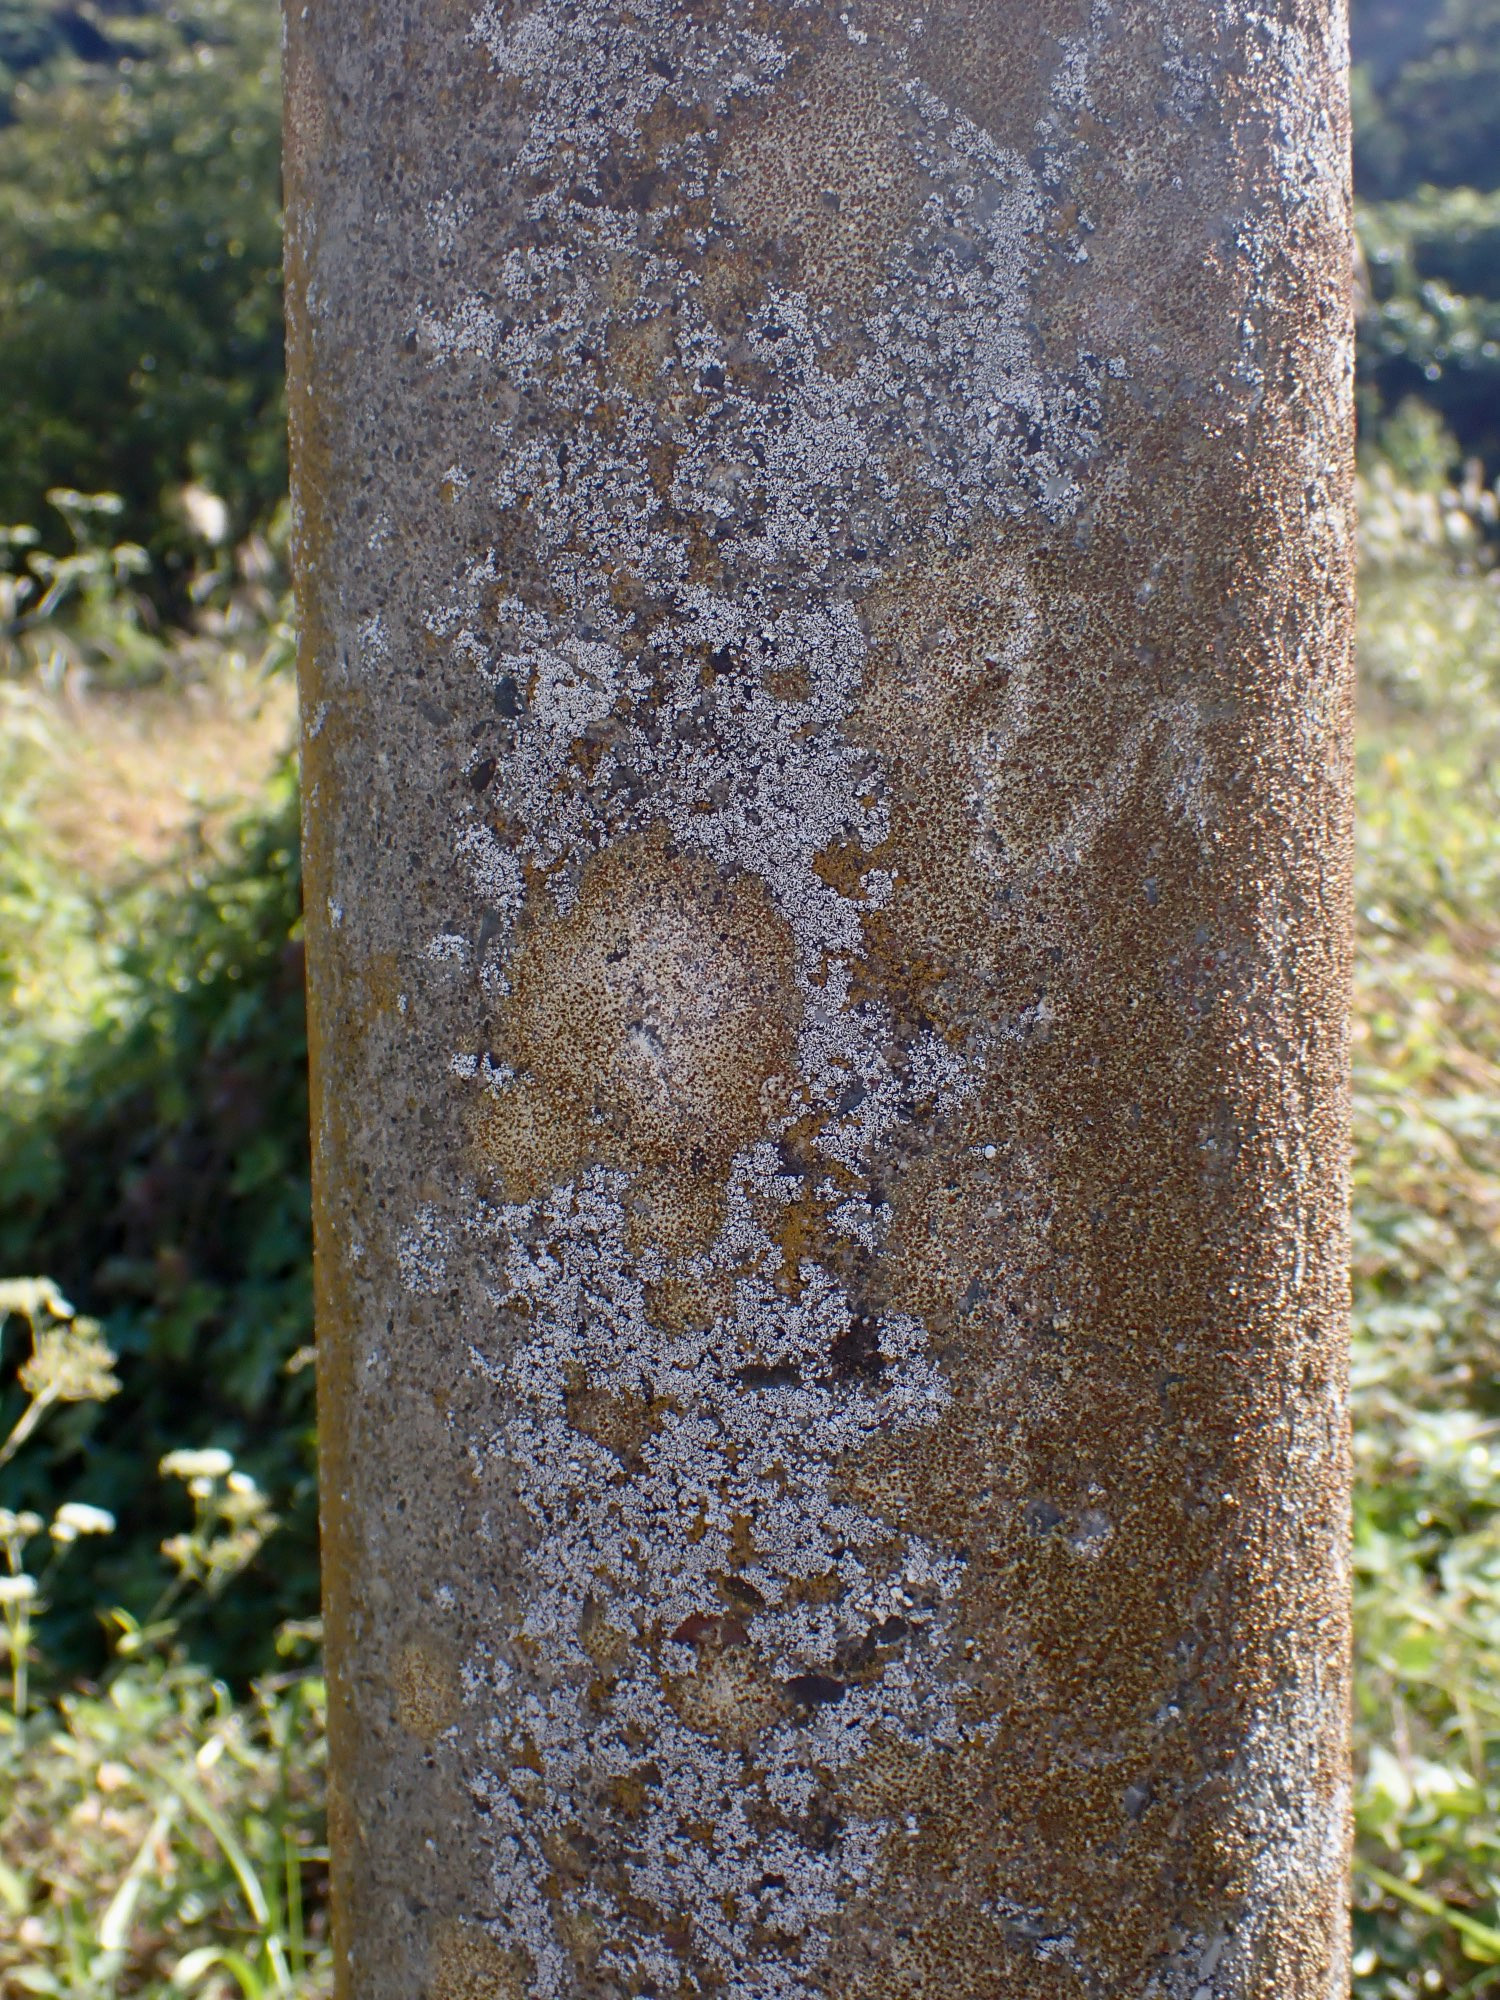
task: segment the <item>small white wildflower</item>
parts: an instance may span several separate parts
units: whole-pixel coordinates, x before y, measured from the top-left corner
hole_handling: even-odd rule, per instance
[[[206,1448],[197,1450],[181,1449],[170,1452],[160,1462],[159,1469],[162,1475],[176,1477],[188,1481],[202,1478],[215,1479],[227,1475],[233,1468],[233,1457],[229,1452],[218,1448]]]
[[[68,1321],[74,1317],[74,1308],[52,1281],[45,1279],[17,1279],[0,1282],[0,1321],[12,1314],[19,1314],[34,1323],[44,1314],[56,1320]]]
[[[0,1606],[18,1605],[33,1600],[37,1593],[36,1580],[28,1575],[20,1574],[0,1577]]]
[[[182,516],[191,533],[213,546],[222,545],[228,538],[230,523],[229,509],[222,498],[204,485],[192,483],[180,487],[177,497]]]
[[[69,1502],[59,1508],[52,1524],[52,1533],[56,1537],[60,1528],[66,1529],[70,1536],[113,1533],[116,1525],[115,1518],[109,1511],[87,1503]]]

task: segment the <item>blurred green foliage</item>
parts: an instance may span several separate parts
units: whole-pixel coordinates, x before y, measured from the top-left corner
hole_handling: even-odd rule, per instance
[[[200,1668],[180,1658],[158,1657],[115,1670],[104,1683],[61,1691],[53,1705],[24,1721],[0,1715],[0,1791],[8,1808],[0,1848],[0,1992],[71,2000],[122,2000],[127,1994],[161,2000],[327,2000],[332,1986],[327,1930],[327,1854],[323,1823],[327,1695],[318,1674],[285,1662],[239,1701]]]
[[[0,778],[0,1080],[0,1270],[49,1270],[104,1321],[125,1385],[113,1403],[68,1411],[18,1493],[19,1468],[0,1468],[0,1503],[35,1505],[77,1491],[118,1516],[123,1532],[86,1588],[58,1592],[53,1649],[84,1663],[97,1652],[96,1594],[141,1612],[153,1595],[156,1543],[169,1524],[159,1490],[142,1482],[140,1469],[189,1437],[228,1447],[274,1497],[287,1522],[274,1567],[216,1605],[200,1644],[206,1658],[241,1676],[262,1665],[276,1619],[316,1610],[306,1088],[295,775],[285,764],[263,799],[201,858],[188,877],[95,888],[67,873],[36,828],[26,782],[27,740],[15,731]]]
[[[1388,199],[1420,186],[1492,188],[1500,183],[1500,162],[1495,155],[1495,104],[1500,85],[1500,0],[1352,0],[1352,35],[1356,74],[1355,162],[1362,193],[1373,199]]]
[[[1452,455],[1476,454],[1492,466],[1500,463],[1500,146],[1496,142],[1496,107],[1500,102],[1500,0],[1354,0],[1356,217],[1368,284],[1359,348],[1361,422],[1367,443],[1379,443],[1388,417],[1409,397],[1420,396],[1439,413],[1456,440]]]
[[[1360,323],[1360,404],[1365,440],[1385,450],[1390,416],[1408,400],[1419,397],[1450,431],[1449,460],[1467,452],[1493,464],[1500,462],[1500,192],[1425,187],[1398,201],[1360,205],[1357,225],[1368,279],[1368,301]]]
[[[1355,1327],[1357,1699],[1360,1859],[1356,1992],[1362,2000],[1406,2000],[1500,1989],[1500,597],[1496,573],[1472,561],[1477,535],[1452,539],[1463,496],[1450,492],[1428,509],[1409,508],[1404,538],[1388,522],[1389,498],[1367,493],[1367,524],[1380,534],[1381,560],[1365,564],[1363,603],[1354,1244]]]
[[[37,80],[72,58],[95,62],[128,59],[134,50],[128,35],[129,17],[151,12],[154,0],[0,0],[0,101],[7,103],[15,83],[22,78]]]
[[[48,488],[108,490],[122,497],[121,537],[149,548],[168,607],[182,608],[174,590],[192,567],[197,537],[173,495],[195,482],[228,503],[228,532],[238,537],[270,518],[286,486],[280,279],[278,20],[272,0],[185,0],[130,18],[127,59],[110,63],[63,54],[9,93],[10,122],[0,136],[0,519],[45,524]],[[10,2],[9,19],[45,25],[77,12]]]

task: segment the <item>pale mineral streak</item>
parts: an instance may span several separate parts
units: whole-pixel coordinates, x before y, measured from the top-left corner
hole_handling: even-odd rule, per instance
[[[1346,1993],[1345,1103],[1348,894],[1349,258],[1344,22],[1338,0],[954,0],[940,9],[737,0],[287,0],[288,254],[302,645],[336,1905],[342,1999],[727,2000],[1331,2000]]]

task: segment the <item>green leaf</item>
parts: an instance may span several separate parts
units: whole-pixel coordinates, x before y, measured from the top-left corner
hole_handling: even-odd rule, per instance
[[[1480,1921],[1368,1861],[1362,1860],[1357,1864],[1359,1873],[1381,1890],[1426,1915],[1438,1919],[1478,1951],[1484,1952],[1494,1964],[1500,1967],[1500,1930]]]

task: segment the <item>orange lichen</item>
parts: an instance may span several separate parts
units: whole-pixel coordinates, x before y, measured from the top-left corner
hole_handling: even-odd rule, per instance
[[[660,829],[607,848],[586,867],[575,906],[566,914],[538,918],[522,933],[498,1037],[499,1051],[516,1071],[518,1082],[482,1110],[478,1143],[514,1200],[568,1179],[589,1161],[623,1167],[636,1177],[629,1205],[638,1235],[679,1254],[708,1240],[720,1210],[722,1184],[734,1154],[764,1129],[791,1086],[798,1010],[789,931],[759,883],[747,877],[725,877],[702,857],[680,851]]]
[[[730,150],[718,194],[756,249],[778,242],[791,251],[796,279],[816,301],[854,315],[882,275],[886,260],[908,226],[920,200],[921,183],[913,156],[903,143],[902,126],[877,67],[855,49],[833,43],[795,73],[773,99],[765,119]]]
[[[424,1741],[431,1741],[452,1725],[458,1716],[461,1698],[456,1669],[450,1649],[429,1633],[405,1642],[398,1652],[393,1676],[396,1716],[402,1727]]]
[[[524,2000],[529,1982],[526,1962],[519,1952],[498,1947],[478,1925],[456,1921],[445,1924],[439,1934],[426,2000]]]

